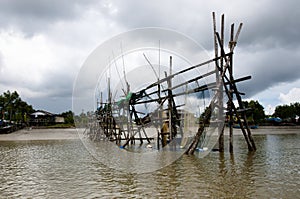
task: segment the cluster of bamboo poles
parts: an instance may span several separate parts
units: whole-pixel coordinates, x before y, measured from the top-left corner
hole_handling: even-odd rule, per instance
[[[175,138],[178,132],[183,134],[184,129],[182,123],[182,118],[178,109],[181,105],[176,104],[176,97],[205,91],[210,89],[214,89],[214,94],[209,105],[205,110],[204,115],[203,122],[199,124],[198,130],[193,140],[190,145],[186,147],[186,154],[193,154],[197,147],[200,139],[205,132],[205,128],[211,121],[212,112],[217,111],[218,118],[214,121],[217,125],[219,136],[219,151],[224,151],[224,113],[228,119],[229,129],[229,151],[233,153],[233,117],[237,118],[238,123],[244,136],[249,151],[254,151],[256,148],[247,120],[241,97],[242,93],[238,91],[236,83],[252,78],[249,76],[235,79],[233,73],[233,54],[242,26],[242,22],[239,26],[236,33],[234,31],[234,24],[231,25],[230,34],[230,38],[228,44],[228,53],[225,52],[224,43],[224,15],[221,16],[221,27],[220,34],[217,30],[215,13],[212,13],[213,21],[214,48],[215,54],[215,58],[174,73],[172,71],[172,57],[170,57],[170,70],[168,75],[165,71],[165,78],[159,79],[138,92],[130,93],[128,88],[126,94],[131,96],[124,102],[123,106],[116,106],[116,102],[112,102],[110,91],[110,86],[108,86],[109,97],[107,107],[106,114],[98,115],[97,126],[104,131],[106,136],[109,136],[111,141],[115,141],[120,146],[125,147],[130,143],[134,144],[135,136],[138,133],[141,144],[145,138],[150,144],[150,141],[144,128],[150,120],[158,120],[153,123],[157,129],[157,141],[161,140],[161,144],[163,147],[167,144],[166,140]],[[196,69],[210,63],[215,63],[215,69],[199,76],[189,79],[174,86],[172,82],[173,78],[189,71]],[[158,103],[158,108],[151,116],[141,118],[135,106],[139,104],[149,104],[152,103]],[[124,112],[123,116],[126,116],[126,120],[121,122],[116,122],[113,116],[113,107],[119,107],[118,113]],[[215,81],[207,84],[199,85],[198,81],[206,77],[215,75]],[[180,87],[189,87],[186,85],[197,82],[198,86],[187,89],[183,92],[173,92]],[[228,97],[227,108],[224,108],[224,94]],[[168,122],[168,130],[163,131],[166,119]],[[162,112],[166,113],[167,117],[163,119]],[[237,99],[238,107],[233,103]],[[126,141],[121,145],[121,139]],[[98,133],[100,129],[92,131]],[[163,108],[164,103],[167,108]],[[119,115],[118,118],[124,118]],[[159,150],[159,141],[157,144]],[[145,134],[143,138],[141,134]]]

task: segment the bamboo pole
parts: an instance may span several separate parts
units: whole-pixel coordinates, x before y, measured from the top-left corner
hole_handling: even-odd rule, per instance
[[[255,144],[253,139],[251,135],[250,129],[246,121],[246,125],[247,133],[246,133],[244,126],[239,117],[237,117],[239,125],[240,125],[241,129],[247,143],[249,151],[253,151],[256,150]],[[225,79],[230,82],[229,78],[225,75],[226,70],[230,65],[230,59],[227,59],[225,56],[224,58],[225,60],[227,64],[226,64],[222,74],[222,79],[225,84]],[[235,94],[237,99],[240,106],[241,107],[243,108],[242,101],[239,93],[235,84],[229,84],[232,85],[233,91]],[[219,44],[221,48],[221,51],[224,55],[224,49],[221,43],[219,34],[217,32],[217,37]],[[227,95],[230,101],[233,102],[233,98],[231,98],[229,89],[225,86],[224,88],[225,88]],[[234,114],[238,116],[239,115],[234,103],[231,103],[234,111]],[[230,50],[233,51],[234,47]],[[238,30],[238,32],[237,35],[239,32]],[[236,42],[235,40],[234,42]],[[240,26],[241,28],[241,25]]]
[[[231,101],[229,101],[229,152],[232,153],[233,153],[233,119],[232,104],[230,103],[234,103]],[[234,57],[230,56],[230,66],[228,70],[229,70],[230,77],[230,81],[232,85],[233,83],[233,58]],[[230,40],[229,44],[229,48],[232,49],[233,47],[234,31],[234,24],[232,24],[231,27]],[[233,89],[231,84],[230,86],[230,91],[234,90]],[[233,95],[231,91],[230,94],[231,98],[233,98]]]
[[[172,93],[172,89],[171,91],[172,85],[172,78],[170,78],[167,83],[168,83],[168,111],[169,117],[168,115],[169,119],[169,137],[170,135],[169,139],[172,139],[173,137],[173,131],[172,110],[173,109],[172,102],[172,97],[173,99]],[[170,61],[169,65],[170,65],[169,75],[172,75],[172,56],[170,56]]]
[[[218,89],[218,120],[221,121],[223,120],[223,112],[224,114],[223,105],[223,86],[220,82],[220,86]],[[224,152],[224,124],[220,123],[218,123],[219,142],[219,150],[220,152]],[[224,45],[224,14],[222,14],[221,19],[221,44]],[[221,57],[220,62],[220,72],[224,71],[223,70],[223,57]],[[218,81],[222,81],[219,79],[218,79]],[[219,78],[221,77],[217,77]]]

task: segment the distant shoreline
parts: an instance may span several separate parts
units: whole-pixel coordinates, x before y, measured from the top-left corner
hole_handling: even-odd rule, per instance
[[[31,129],[26,128],[7,134],[0,134],[0,141],[17,141],[36,140],[64,140],[79,139],[76,128],[35,128]]]
[[[259,126],[260,129],[300,129],[300,125],[296,125],[294,126]]]
[[[0,134],[0,141],[20,141],[41,140],[70,140],[79,139],[78,133],[76,128],[34,128],[30,129],[26,128],[27,129],[23,129],[7,134]],[[296,134],[300,133],[300,126],[261,126],[257,129],[251,129],[251,133],[254,135],[277,134]],[[242,135],[242,131],[239,129],[234,129],[233,134],[235,135],[233,136],[238,136]],[[224,130],[224,134],[227,135],[229,134],[229,128],[226,127]]]
[[[280,134],[284,135],[285,134],[300,134],[300,126],[260,126],[256,129],[251,129],[251,134],[254,135],[265,135]],[[233,135],[236,136],[243,135],[241,129],[233,129]],[[224,134],[227,135],[229,134],[229,129],[227,126],[224,130]]]

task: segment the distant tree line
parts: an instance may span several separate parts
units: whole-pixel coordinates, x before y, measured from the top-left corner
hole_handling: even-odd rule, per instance
[[[291,105],[280,105],[275,108],[275,111],[273,115],[274,117],[278,117],[282,119],[283,119],[284,123],[285,122],[299,123],[300,109],[300,103],[298,102],[294,103],[289,104]]]
[[[266,116],[264,111],[264,107],[257,101],[252,100],[250,101],[243,101],[243,104],[244,108],[249,108],[249,111],[245,112],[249,122],[253,121],[258,124],[262,124],[267,122],[266,119],[268,117],[280,118],[282,121],[282,123],[299,124],[300,124],[299,118],[300,114],[300,102],[292,103],[289,105],[280,105],[276,106],[274,113],[272,115]]]
[[[12,92],[7,91],[0,95],[0,119],[3,120],[13,121],[22,123],[26,123],[28,121],[30,114],[36,111],[31,107],[33,106],[22,100],[17,91]],[[280,105],[276,107],[274,114],[270,117],[277,117],[281,118],[284,122],[299,123],[300,109],[300,103],[296,102],[289,105]],[[253,122],[259,124],[264,123],[267,116],[265,115],[264,108],[258,101],[250,100],[252,101],[243,101],[243,108],[249,109],[246,114],[248,121]],[[77,124],[83,126],[87,124],[89,119],[93,113],[89,112],[85,114],[83,111],[80,115],[75,115],[71,110],[64,112],[57,115],[64,117],[64,124],[74,125],[74,117]]]
[[[13,121],[18,123],[27,124],[30,118],[30,114],[34,113],[36,110],[29,104],[21,99],[20,95],[16,91],[10,92],[9,90],[0,95],[0,120],[5,120],[11,122]],[[70,125],[74,125],[74,116],[73,112],[71,110],[58,114],[56,114],[64,118],[64,123]]]
[[[59,115],[63,117],[64,117],[64,122],[65,124],[74,125],[74,113],[70,110],[65,112],[64,112],[60,114]]]
[[[83,110],[79,115],[76,115],[74,116],[76,124],[76,127],[86,127],[91,119],[92,118],[94,117],[95,113],[91,111],[87,111],[86,114]]]
[[[28,117],[34,110],[32,106],[28,104],[20,98],[19,94],[15,91],[13,92],[7,91],[0,95],[0,116],[2,120],[14,121],[24,123],[26,122]]]
[[[260,124],[264,122],[266,117],[264,110],[264,107],[257,101],[252,100],[250,101],[243,101],[243,108],[248,109],[248,111],[246,111],[246,116],[249,123],[251,123]]]
[[[237,107],[238,110],[244,109],[246,115],[247,121],[251,124],[261,124],[265,122],[266,114],[265,116],[264,107],[257,101],[252,100],[250,101],[242,101],[243,107]],[[205,113],[205,110],[200,116],[200,122],[203,118]],[[233,119],[235,120],[236,116],[235,115]],[[212,117],[214,117],[214,114],[212,114]],[[229,115],[228,117],[225,119],[229,119]],[[207,106],[206,109],[208,108]],[[229,111],[228,109],[227,111]]]
[[[294,119],[298,116],[300,116],[300,104],[299,102],[288,105],[280,105],[275,108],[275,111],[273,115],[268,116],[265,114],[264,107],[260,104],[258,100],[252,100],[248,101],[243,101],[243,108],[248,109],[246,112],[246,116],[249,123],[262,124],[266,124],[266,118],[269,117],[277,117],[281,118],[284,122],[300,123],[299,120],[297,121]],[[65,119],[65,123],[74,124],[74,119],[75,117],[76,124],[79,126],[84,126],[88,124],[89,118],[91,118],[93,114],[94,113],[90,112],[85,113],[83,112],[79,115],[74,115],[73,111],[69,111],[61,114]],[[200,121],[203,116],[202,114],[199,119],[200,119]]]

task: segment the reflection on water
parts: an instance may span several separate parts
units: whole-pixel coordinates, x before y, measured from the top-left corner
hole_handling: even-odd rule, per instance
[[[300,175],[300,168],[299,164],[300,158],[299,142],[300,134],[254,135],[258,151],[250,154],[242,136],[236,136],[234,142],[235,154],[213,152],[204,158],[198,158],[194,156],[184,156],[172,164],[156,172],[137,175],[118,172],[106,167],[90,156],[79,140],[28,141],[10,142],[0,141],[0,198],[88,198],[134,197],[143,198],[147,197],[164,198],[238,198],[294,198],[299,197]]]

